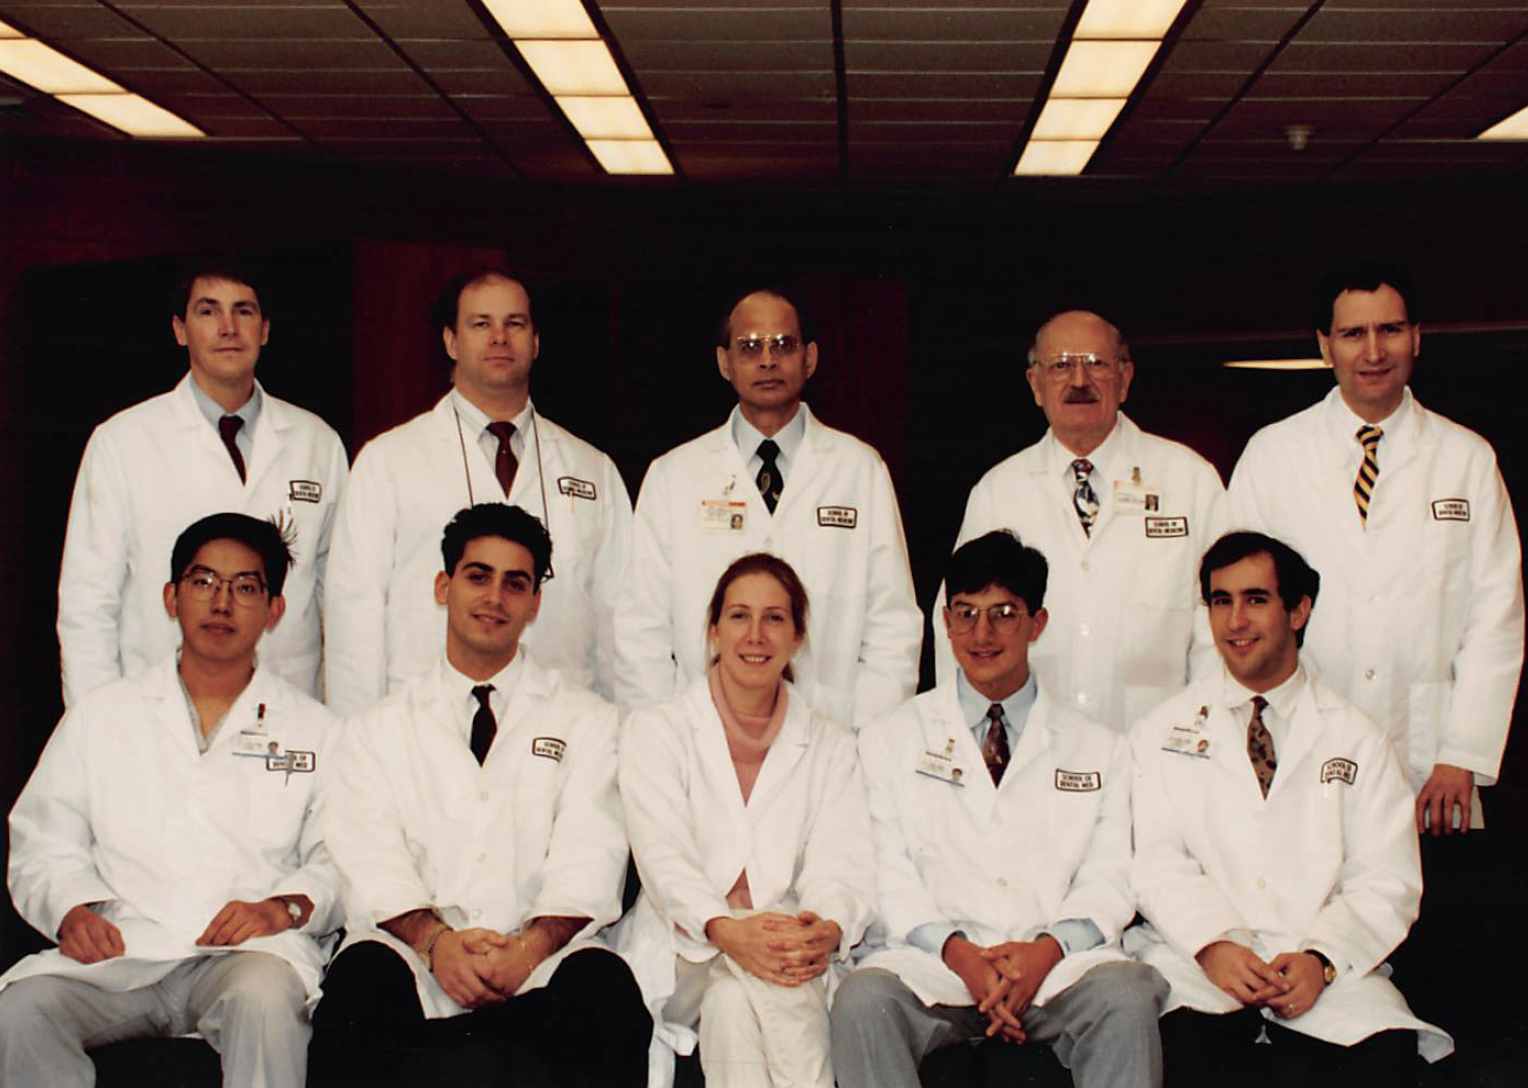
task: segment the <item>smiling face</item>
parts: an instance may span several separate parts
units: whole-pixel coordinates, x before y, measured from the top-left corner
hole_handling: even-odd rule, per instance
[[[807,380],[815,370],[818,352],[816,343],[803,343],[797,311],[788,301],[773,294],[758,292],[747,296],[734,307],[729,319],[729,344],[715,349],[720,373],[734,388],[745,416],[753,423],[760,414],[789,418],[799,403]],[[776,347],[776,337],[790,338],[788,351]]]
[[[1079,455],[1086,455],[1103,442],[1115,425],[1118,409],[1126,399],[1133,375],[1133,363],[1121,358],[1123,350],[1117,329],[1094,313],[1073,310],[1053,317],[1041,330],[1035,342],[1035,362],[1026,372],[1031,389],[1054,434],[1068,449]],[[1069,370],[1058,371],[1053,364],[1070,356],[1074,363]],[[1089,355],[1107,365],[1089,366],[1080,360]]]
[[[1311,611],[1310,597],[1303,597],[1293,611],[1286,609],[1279,595],[1277,571],[1271,554],[1259,552],[1210,573],[1208,604],[1210,624],[1215,643],[1231,675],[1250,691],[1261,692],[1272,690],[1293,674],[1298,663],[1297,631],[1305,626]]]
[[[1373,291],[1345,290],[1334,300],[1330,333],[1316,332],[1323,358],[1333,368],[1343,399],[1356,415],[1370,423],[1377,423],[1388,417],[1399,406],[1420,349],[1420,326],[1410,322],[1402,294],[1388,284],[1381,284]]]
[[[953,652],[968,682],[985,697],[995,702],[1005,699],[1023,687],[1029,677],[1028,648],[1044,630],[1048,616],[1043,608],[1032,614],[1021,598],[1005,587],[993,583],[978,592],[959,592],[952,595],[944,613],[944,621]],[[990,608],[1011,613],[995,623]],[[969,629],[959,630],[972,614],[976,616]]]
[[[727,586],[718,618],[707,632],[718,653],[718,666],[724,682],[745,692],[773,691],[804,636],[794,622],[790,596],[785,587],[771,574],[757,572],[740,575]]]
[[[541,600],[534,574],[532,554],[522,545],[497,536],[481,536],[468,541],[454,573],[438,573],[435,585],[436,602],[447,607],[447,659],[462,674],[481,680],[493,676],[514,658],[523,629],[536,617]]]
[[[284,598],[271,596],[265,589],[265,567],[258,553],[243,543],[229,539],[210,540],[197,551],[178,581],[166,584],[163,592],[167,614],[178,622],[182,632],[181,662],[193,666],[252,665],[257,644],[264,632],[274,627],[284,613]],[[194,581],[215,581],[210,599],[201,600]],[[247,592],[239,593],[239,584],[243,583]],[[248,592],[258,582],[259,592]]]
[[[192,376],[207,394],[218,400],[218,392],[241,393],[247,400],[259,354],[269,337],[269,322],[264,319],[255,290],[247,284],[220,278],[198,277],[192,283],[184,316],[172,316],[172,328],[178,343],[187,348]]]
[[[442,329],[445,350],[454,363],[453,380],[466,399],[486,410],[501,406],[501,402],[522,400],[527,395],[530,369],[539,352],[539,336],[533,326],[529,296],[520,282],[492,275],[464,288],[459,297],[455,326]]]

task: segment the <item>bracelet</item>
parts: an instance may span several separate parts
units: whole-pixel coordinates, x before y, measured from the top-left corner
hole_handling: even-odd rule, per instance
[[[420,951],[421,958],[426,962],[427,967],[433,970],[433,951],[440,938],[446,933],[454,931],[450,925],[442,921],[437,928],[426,941]]]

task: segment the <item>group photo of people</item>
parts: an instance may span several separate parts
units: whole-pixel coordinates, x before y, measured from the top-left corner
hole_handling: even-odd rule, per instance
[[[965,493],[959,526],[915,573],[909,541],[928,517],[876,447],[811,407],[814,374],[836,365],[807,292],[763,279],[724,294],[703,368],[732,408],[629,478],[598,433],[576,433],[537,409],[541,317],[533,278],[495,261],[438,278],[419,314],[450,376],[445,395],[347,453],[345,429],[260,382],[261,352],[281,336],[265,267],[238,255],[185,262],[166,289],[167,351],[187,362],[176,385],[94,422],[75,474],[55,586],[61,720],[36,724],[40,752],[8,815],[8,890],[38,949],[0,962],[0,1086],[93,1086],[102,1054],[134,1040],[193,1038],[229,1088],[398,1084],[903,1088],[937,1084],[1117,1086],[1512,1084],[1528,1067],[1478,1067],[1479,1006],[1503,1002],[1521,954],[1489,826],[1523,668],[1524,608],[1520,532],[1492,443],[1417,398],[1425,302],[1410,267],[1386,256],[1313,262],[1307,321],[1331,388],[1292,414],[1261,421],[1226,476],[1193,444],[1141,428],[1127,413],[1134,384],[1154,381],[1109,313],[1063,308],[1014,333],[1003,395],[968,408],[1006,450]],[[1004,445],[1003,415],[1034,415],[1037,442]],[[1496,955],[1500,978],[1461,969]]]

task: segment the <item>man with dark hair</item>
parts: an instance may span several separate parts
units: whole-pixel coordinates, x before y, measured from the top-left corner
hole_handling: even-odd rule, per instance
[[[263,663],[307,694],[316,692],[321,652],[320,618],[325,568],[334,513],[347,479],[348,460],[337,434],[317,416],[266,393],[254,377],[256,363],[271,331],[256,289],[233,264],[217,263],[189,267],[171,317],[172,332],[189,357],[189,373],[173,390],[122,411],[96,428],[86,447],[75,484],[59,581],[58,631],[65,702],[70,705],[99,684],[152,667],[176,646],[175,624],[166,620],[155,576],[177,533],[195,518],[221,509],[280,519],[291,540],[296,562],[285,595],[288,619],[264,641]]]
[[[1177,1084],[1248,1080],[1254,1083],[1400,1085],[1416,1082],[1417,1053],[1435,1061],[1454,1049],[1450,1037],[1412,1014],[1383,964],[1417,917],[1422,879],[1407,784],[1384,731],[1300,664],[1299,633],[1310,619],[1318,579],[1299,554],[1273,538],[1240,532],[1220,539],[1203,558],[1201,573],[1213,636],[1224,666],[1163,704],[1131,730],[1135,856],[1131,874],[1145,924],[1127,934],[1127,947],[1172,984],[1162,1031],[1168,1075]]]
[[[419,1064],[451,1060],[448,1046],[470,1036],[499,1042],[515,1076],[571,1085],[639,1085],[645,1081],[652,1024],[630,970],[595,935],[619,916],[628,847],[616,783],[617,716],[612,706],[519,651],[521,632],[538,614],[552,542],[536,518],[515,506],[483,504],[461,511],[446,529],[441,551],[449,566],[434,577],[434,599],[446,609],[445,654],[431,670],[352,720],[338,755],[331,799],[330,844],[345,882],[349,937],[325,979],[325,996],[315,1015],[314,1085],[415,1083]]]
[[[204,517],[180,534],[161,604],[183,635],[179,651],[146,672],[109,683],[75,702],[63,718],[11,814],[10,889],[18,911],[60,947],[23,960],[0,979],[0,1084],[86,1086],[96,1079],[86,1048],[132,1038],[198,1033],[221,1054],[225,1085],[302,1088],[310,1030],[306,1009],[318,996],[321,971],[339,924],[338,878],[321,838],[324,788],[338,725],[326,709],[255,661],[259,638],[282,620],[289,553],[275,525],[235,512]]]
[[[1050,317],[1038,330],[1028,356],[1027,380],[1050,428],[1039,441],[993,467],[971,490],[956,545],[996,528],[1009,527],[1051,558],[1053,603],[1060,621],[1034,649],[1032,664],[1052,696],[1074,710],[1123,733],[1132,722],[1187,683],[1191,669],[1209,668],[1214,660],[1201,609],[1197,611],[1193,572],[1200,553],[1224,528],[1224,491],[1217,471],[1188,447],[1142,431],[1121,411],[1136,371],[1126,342],[1115,325],[1088,311],[1068,311]],[[949,653],[935,653],[941,679],[949,673]]]
[[[916,603],[899,510],[888,470],[875,449],[819,422],[802,401],[804,386],[817,367],[819,346],[805,335],[796,305],[776,289],[751,290],[728,308],[715,354],[719,371],[739,400],[727,423],[656,458],[648,470],[637,504],[631,578],[625,579],[616,615],[617,701],[628,709],[667,699],[705,671],[705,604],[712,587],[726,566],[747,552],[766,551],[782,556],[800,573],[812,602],[806,643],[792,664],[813,708],[849,726],[895,706],[916,689],[922,618]]]
[[[1006,531],[994,531],[961,545],[947,564],[944,625],[960,670],[949,680],[860,731],[860,756],[870,801],[877,850],[879,915],[857,969],[838,990],[832,1013],[833,1064],[841,1088],[917,1088],[919,1062],[937,1049],[986,1038],[1048,1044],[1081,1088],[1162,1085],[1157,1018],[1166,987],[1158,973],[1125,957],[1118,939],[1135,912],[1130,887],[1129,756],[1123,737],[1056,702],[1028,667],[1028,651],[1047,629],[1045,558]]]
[[[350,493],[340,512],[335,541],[335,579],[326,607],[326,689],[329,705],[343,715],[355,714],[429,669],[438,657],[446,616],[429,592],[436,561],[436,528],[463,504],[512,503],[539,516],[557,545],[557,560],[534,631],[526,631],[523,643],[541,663],[608,697],[614,692],[613,613],[630,546],[631,504],[624,483],[610,457],[538,413],[529,395],[530,373],[541,343],[523,282],[503,269],[480,269],[450,281],[435,308],[443,344],[452,365],[452,390],[429,411],[369,442],[356,459]]]

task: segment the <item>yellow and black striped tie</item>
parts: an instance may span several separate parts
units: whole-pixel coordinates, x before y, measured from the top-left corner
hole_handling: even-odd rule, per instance
[[[1354,484],[1354,496],[1361,522],[1366,525],[1368,510],[1379,469],[1377,462],[1377,448],[1383,432],[1379,427],[1367,425],[1357,430],[1356,437],[1363,447],[1364,455]]]

